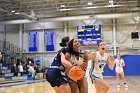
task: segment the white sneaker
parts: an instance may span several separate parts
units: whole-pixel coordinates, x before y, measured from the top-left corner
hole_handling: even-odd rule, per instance
[[[128,85],[126,84],[123,85],[125,86],[123,87],[128,88]]]
[[[120,88],[120,85],[118,83],[117,88]]]

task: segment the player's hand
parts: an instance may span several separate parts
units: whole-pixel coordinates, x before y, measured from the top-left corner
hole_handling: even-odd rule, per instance
[[[92,52],[92,59],[95,59],[96,57],[96,52]]]
[[[70,68],[74,67],[72,66],[70,66],[66,68],[65,67],[65,71],[68,75]]]
[[[64,53],[62,52],[59,54],[62,56],[64,56]]]
[[[113,55],[109,55],[108,59],[109,57],[108,62],[108,64],[110,69],[113,70],[115,61],[113,60],[115,60]]]
[[[115,60],[113,55],[110,55],[110,61],[113,62],[115,61],[113,60]]]
[[[88,61],[88,54],[84,54],[83,58],[85,63],[86,62]]]

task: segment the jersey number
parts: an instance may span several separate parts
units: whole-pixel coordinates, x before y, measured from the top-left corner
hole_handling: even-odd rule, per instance
[[[104,65],[105,64],[100,64],[99,67],[100,68],[102,69]]]

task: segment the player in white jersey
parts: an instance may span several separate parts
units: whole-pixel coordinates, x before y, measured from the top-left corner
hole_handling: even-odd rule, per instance
[[[87,54],[82,52],[81,50],[80,52],[80,45],[81,47],[79,40],[76,38],[72,38],[74,39],[70,40],[69,45],[69,53],[66,53],[64,56],[62,52],[61,54],[61,57],[64,57],[60,59],[62,60],[60,61],[64,62],[68,62],[72,64],[73,66],[75,65],[80,66],[83,70],[85,72],[87,67],[88,61],[88,56]],[[88,84],[87,79],[84,75],[80,80],[73,80],[72,77],[69,81],[69,84],[71,89],[71,93],[88,93]],[[67,73],[70,68],[69,66],[69,68],[65,68],[65,69]]]
[[[124,61],[121,57],[120,54],[118,54],[116,59],[115,60],[116,65],[115,72],[116,70],[117,83],[117,88],[120,88],[120,75],[123,80],[124,82],[124,87],[127,88],[129,87],[127,86],[125,77],[124,73],[123,68],[125,65]]]
[[[104,42],[100,42],[98,46],[99,51],[91,53],[89,56],[89,60],[91,59],[93,63],[94,61],[94,67],[92,67],[91,69],[92,71],[92,68],[94,68],[90,76],[91,76],[92,82],[93,80],[95,85],[96,91],[96,93],[107,93],[108,89],[109,91],[109,87],[108,83],[106,83],[103,79],[103,75],[101,74],[105,71],[103,71],[104,67],[106,64],[107,63],[109,68],[112,69],[113,69],[114,65],[114,57],[109,55],[106,53],[105,52],[106,47]]]

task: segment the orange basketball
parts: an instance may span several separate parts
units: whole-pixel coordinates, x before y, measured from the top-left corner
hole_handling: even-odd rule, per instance
[[[84,70],[81,70],[83,69],[79,66],[73,66],[73,68],[72,66],[68,72],[68,76],[73,80],[80,80],[84,75]]]

